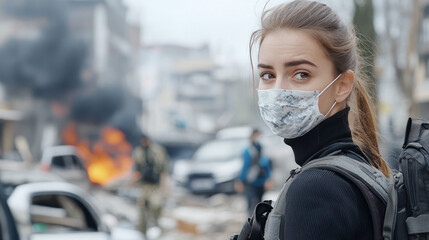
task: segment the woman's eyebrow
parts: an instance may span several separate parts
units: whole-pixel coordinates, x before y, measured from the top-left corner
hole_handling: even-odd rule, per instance
[[[310,61],[303,59],[301,60],[296,60],[284,63],[284,64],[285,67],[289,67],[301,65],[305,64],[310,65],[316,67],[318,66],[314,63]],[[259,65],[258,63],[258,68],[261,68],[272,69],[274,68],[270,65],[264,64],[265,63],[260,63]]]
[[[314,63],[310,61],[302,59],[303,60],[296,60],[288,62],[287,61],[284,65],[285,67],[289,67],[296,66],[304,64],[310,65],[316,67],[318,66]]]
[[[273,67],[269,65],[261,63],[259,65],[258,63],[258,68],[262,68],[273,69]]]

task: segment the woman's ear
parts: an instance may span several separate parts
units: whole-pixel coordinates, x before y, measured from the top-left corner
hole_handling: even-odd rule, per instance
[[[335,99],[337,103],[341,103],[347,100],[352,90],[355,78],[354,72],[350,70],[347,70],[343,72],[338,80],[338,85],[336,97]]]

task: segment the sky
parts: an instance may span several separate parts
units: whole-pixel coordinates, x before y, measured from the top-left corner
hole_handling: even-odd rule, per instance
[[[249,64],[248,44],[251,33],[258,29],[261,14],[267,0],[123,0],[129,8],[129,16],[131,20],[140,22],[142,26],[142,40],[144,45],[163,44],[174,44],[198,47],[208,43],[214,58],[222,64],[235,63],[242,66]],[[323,0],[341,15],[346,21],[350,21],[351,11],[354,2],[341,0]],[[279,4],[289,0],[271,0],[268,5],[268,8]]]

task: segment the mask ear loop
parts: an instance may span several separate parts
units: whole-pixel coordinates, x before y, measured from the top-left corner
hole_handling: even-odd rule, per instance
[[[333,105],[332,105],[330,109],[324,116],[325,119],[328,114],[329,116],[329,114],[335,106],[337,102],[335,101]]]
[[[326,90],[337,80],[339,79],[339,77],[343,74],[341,73],[329,84],[319,93],[318,97]],[[332,105],[330,109],[324,116],[325,119],[328,114],[329,116],[329,114],[335,106],[337,102],[335,101],[333,105]]]
[[[339,77],[343,74],[341,73],[329,84],[319,93],[318,97],[326,90],[337,80],[339,79]]]

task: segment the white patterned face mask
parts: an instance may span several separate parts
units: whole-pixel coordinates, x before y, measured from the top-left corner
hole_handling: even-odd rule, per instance
[[[326,115],[321,114],[318,106],[319,96],[335,82],[341,75],[340,74],[327,86],[321,92],[317,91],[304,91],[280,89],[258,90],[259,105],[260,113],[264,121],[274,134],[284,138],[291,139],[299,137],[307,133],[321,122],[331,111],[336,104],[335,101]]]

